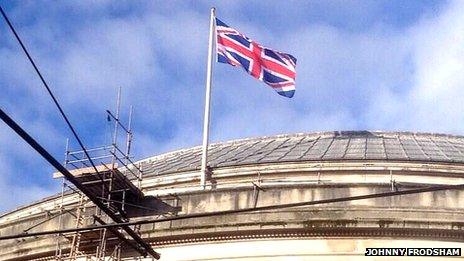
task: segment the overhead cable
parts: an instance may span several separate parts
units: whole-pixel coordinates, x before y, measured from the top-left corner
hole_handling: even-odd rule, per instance
[[[99,173],[95,165],[89,155],[83,143],[63,110],[48,84],[42,75],[42,74],[19,36],[14,27],[10,21],[2,7],[0,5],[0,11],[5,21],[17,40],[28,59],[39,77],[43,85],[46,89],[49,95],[52,99],[73,135],[77,141],[92,165],[96,173],[99,175]]]

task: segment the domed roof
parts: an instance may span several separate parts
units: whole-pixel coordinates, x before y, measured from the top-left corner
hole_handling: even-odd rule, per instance
[[[212,168],[254,164],[314,161],[362,160],[420,161],[427,162],[464,163],[464,136],[459,136],[425,133],[395,132],[347,131],[337,132],[304,133],[245,139],[219,143],[210,145],[208,163]],[[141,161],[145,175],[156,174],[163,174],[196,170],[200,168],[202,148],[198,146],[193,148],[180,150],[160,155]]]

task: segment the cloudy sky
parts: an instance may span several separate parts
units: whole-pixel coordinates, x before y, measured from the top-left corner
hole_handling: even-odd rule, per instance
[[[435,132],[460,134],[464,132],[464,21],[464,1],[338,1],[125,1],[1,1],[6,11],[87,147],[109,143],[110,128],[105,120],[105,109],[115,109],[117,89],[122,86],[124,118],[130,105],[134,105],[134,156],[138,159],[201,143],[209,19],[209,8],[215,5],[220,19],[263,45],[294,55],[297,59],[297,91],[292,99],[279,96],[271,89],[238,69],[225,64],[214,64],[211,141],[286,133],[334,130],[390,130]],[[0,107],[14,118],[58,159],[62,161],[65,148],[65,139],[72,136],[5,23],[0,21]],[[60,182],[51,178],[52,168],[7,127],[0,123],[0,211],[9,210],[58,191]]]

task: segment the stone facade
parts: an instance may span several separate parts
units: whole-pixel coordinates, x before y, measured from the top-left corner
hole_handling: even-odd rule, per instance
[[[426,187],[433,185],[464,184],[464,137],[413,133],[336,132],[329,133],[287,135],[216,144],[212,145],[212,161],[213,173],[205,191],[200,188],[198,165],[188,161],[199,162],[199,148],[177,151],[137,162],[147,173],[141,185],[145,194],[155,196],[174,206],[181,207],[179,215],[248,208],[296,202],[335,198]],[[142,225],[141,234],[161,255],[161,260],[281,260],[288,257],[294,260],[331,260],[338,258],[357,260],[363,256],[366,247],[462,247],[464,239],[464,207],[462,203],[464,192],[459,189],[317,205],[312,206],[202,217]],[[73,209],[80,198],[74,193],[68,192],[64,197],[54,196],[10,212],[0,217],[0,235],[16,234],[57,214],[62,199],[66,209]],[[54,259],[57,239],[66,247],[70,242],[63,237],[44,236],[42,237],[0,241],[0,260]],[[29,231],[56,230],[59,226],[58,218],[53,218]],[[66,214],[62,216],[62,227],[69,228],[76,225],[72,214]],[[123,256],[132,261],[137,254],[125,248]],[[133,220],[153,218],[144,216]],[[90,204],[87,211],[94,211]]]

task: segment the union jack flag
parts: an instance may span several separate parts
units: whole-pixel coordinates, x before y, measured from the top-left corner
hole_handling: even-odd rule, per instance
[[[293,97],[295,91],[296,63],[296,58],[289,54],[280,52],[264,47],[227,25],[216,17],[217,55],[217,62],[226,63],[236,66],[241,66],[251,75],[255,78],[260,80],[266,83],[281,95],[289,98]]]

